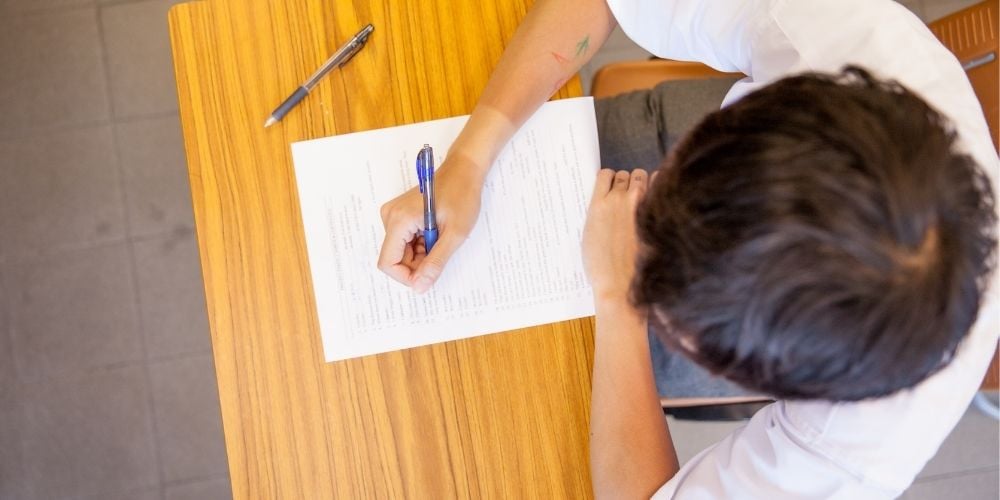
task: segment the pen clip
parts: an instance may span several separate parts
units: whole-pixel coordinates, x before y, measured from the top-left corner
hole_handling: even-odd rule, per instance
[[[423,151],[418,153],[416,160],[416,168],[418,179],[418,185],[421,195],[424,191],[425,177],[425,169],[424,164]]]
[[[364,45],[364,41],[352,41],[353,46],[352,47],[344,58],[340,63],[340,67],[344,65],[351,60],[354,56],[360,52]]]
[[[343,65],[353,58],[358,53],[359,53],[366,43],[374,28],[371,24],[369,24],[359,32],[351,41],[351,48],[340,64]]]

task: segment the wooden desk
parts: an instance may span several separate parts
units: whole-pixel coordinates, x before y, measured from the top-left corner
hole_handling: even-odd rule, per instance
[[[211,0],[174,6],[169,17],[183,127],[232,485],[235,499],[412,498],[582,498],[591,496],[587,449],[593,339],[593,322],[582,320],[336,363],[324,363],[289,146],[295,141],[470,113],[502,50],[529,6],[530,0],[415,0],[371,1]],[[376,27],[367,47],[342,70],[334,71],[280,124],[265,131],[263,121],[275,106],[341,44],[369,21]],[[559,98],[581,94],[578,79],[559,90]]]

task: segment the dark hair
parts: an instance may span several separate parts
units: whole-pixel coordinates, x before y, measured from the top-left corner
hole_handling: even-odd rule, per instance
[[[849,401],[884,395],[914,385],[947,364],[974,322],[995,258],[996,218],[989,180],[972,158],[955,150],[955,135],[945,118],[897,82],[877,80],[860,68],[848,67],[839,75],[807,74],[781,79],[706,117],[673,151],[639,208],[636,225],[643,248],[632,289],[632,302],[648,309],[664,343],[682,350],[698,364],[745,387],[781,398],[808,398]]]

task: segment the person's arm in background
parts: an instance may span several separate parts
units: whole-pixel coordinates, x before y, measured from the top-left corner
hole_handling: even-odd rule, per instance
[[[678,471],[678,462],[656,389],[648,341],[646,313],[633,308],[628,299],[638,248],[635,224],[635,212],[648,184],[646,172],[638,168],[631,173],[604,169],[598,175],[583,237],[583,249],[585,268],[594,292],[596,325],[590,429],[590,453],[593,488],[596,498],[648,498]]]
[[[450,149],[447,158],[435,176],[436,215],[441,236],[429,255],[423,255],[423,245],[417,242],[423,219],[422,198],[415,188],[387,203],[380,209],[386,234],[380,253],[378,267],[394,279],[421,292],[428,290],[441,274],[448,260],[471,232],[479,214],[482,189],[487,173],[501,150],[522,124],[555,92],[585,64],[606,40],[615,24],[605,0],[538,0],[512,37],[466,125]],[[544,171],[538,175],[547,182]]]

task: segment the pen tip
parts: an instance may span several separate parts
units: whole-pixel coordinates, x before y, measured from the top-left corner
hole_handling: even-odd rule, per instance
[[[267,128],[276,123],[278,121],[273,118],[275,117],[269,117],[266,121],[264,125],[265,128]]]

